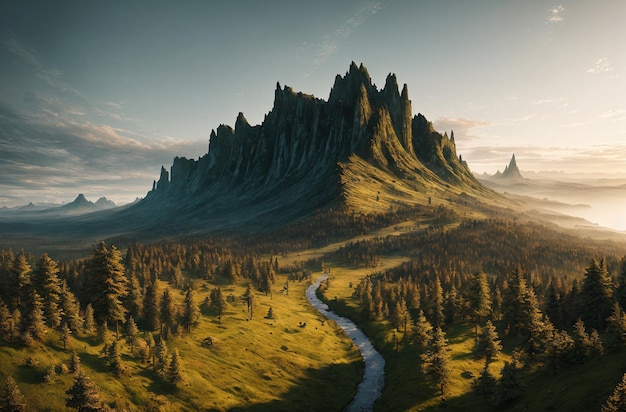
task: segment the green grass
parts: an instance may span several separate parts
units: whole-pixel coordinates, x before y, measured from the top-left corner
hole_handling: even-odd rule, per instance
[[[168,342],[169,349],[178,348],[181,358],[184,382],[175,387],[162,381],[148,365],[131,356],[126,346],[123,351],[123,359],[132,376],[115,378],[106,362],[97,356],[102,346],[91,339],[73,339],[67,351],[60,346],[57,332],[49,332],[47,341],[28,348],[5,345],[0,347],[0,364],[4,373],[14,377],[32,410],[66,410],[64,404],[65,392],[72,384],[72,374],[61,374],[53,383],[43,384],[43,378],[49,365],[68,364],[72,349],[80,355],[83,368],[102,390],[102,396],[110,405],[131,410],[180,410],[184,411],[207,410],[292,410],[294,404],[309,410],[329,410],[328,399],[333,399],[330,409],[340,410],[349,403],[361,378],[363,365],[357,350],[346,336],[334,324],[327,322],[322,326],[320,315],[306,303],[304,290],[308,282],[291,284],[289,295],[276,293],[272,297],[257,293],[253,320],[248,320],[247,307],[238,301],[229,305],[220,325],[213,316],[203,316],[200,327],[191,333],[171,338]],[[242,284],[223,288],[225,295],[241,296],[246,289]],[[211,286],[199,282],[197,286],[199,304],[208,295]],[[202,339],[210,336],[214,339],[214,346],[207,348],[201,346]],[[275,319],[264,319],[271,305]],[[182,306],[182,294],[178,290],[173,295]],[[33,357],[35,366],[25,366],[28,357]],[[299,322],[307,322],[307,327],[299,328]],[[285,279],[278,279],[277,284],[283,284]]]

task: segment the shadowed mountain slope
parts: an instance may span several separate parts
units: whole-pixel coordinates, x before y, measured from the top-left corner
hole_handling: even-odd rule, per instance
[[[221,125],[211,133],[208,153],[197,160],[176,157],[169,172],[162,166],[160,177],[144,200],[123,213],[150,213],[156,216],[168,216],[168,223],[177,226],[203,222],[216,227],[256,224],[256,219],[263,218],[263,224],[282,223],[311,213],[319,208],[345,205],[358,211],[371,212],[388,210],[390,206],[415,204],[464,192],[468,195],[480,197],[493,194],[475,179],[467,165],[456,153],[454,138],[437,132],[422,114],[413,116],[406,84],[399,92],[396,76],[390,73],[381,91],[372,83],[366,68],[352,63],[348,72],[343,76],[337,75],[328,102],[277,84],[273,109],[266,116],[261,125],[251,126],[240,112],[233,127]]]

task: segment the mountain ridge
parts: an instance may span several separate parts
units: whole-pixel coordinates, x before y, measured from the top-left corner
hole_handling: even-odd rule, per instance
[[[237,115],[234,128],[223,124],[211,131],[208,152],[197,160],[175,157],[169,171],[162,165],[159,177],[143,201],[127,210],[153,211],[167,215],[175,215],[178,223],[184,223],[184,219],[201,220],[212,214],[229,219],[235,209],[258,216],[279,213],[281,222],[311,212],[318,208],[344,205],[361,212],[385,211],[390,207],[422,203],[431,198],[445,198],[453,195],[490,196],[494,193],[476,180],[465,161],[457,153],[453,135],[438,133],[422,114],[412,115],[412,106],[406,83],[400,92],[395,74],[389,74],[381,91],[373,84],[365,66],[352,63],[344,76],[337,75],[327,101],[277,84],[273,108],[259,125],[251,126],[241,112]]]

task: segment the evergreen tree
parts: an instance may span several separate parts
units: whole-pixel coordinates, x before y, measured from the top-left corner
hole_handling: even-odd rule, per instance
[[[82,369],[79,370],[74,379],[73,385],[64,393],[69,396],[66,400],[66,406],[70,408],[74,408],[81,412],[100,412],[104,409],[102,401],[100,397],[100,390],[96,384],[86,375]]]
[[[613,307],[613,312],[606,320],[606,338],[608,348],[617,349],[623,348],[626,344],[626,315],[618,303],[615,303]]]
[[[65,350],[70,342],[71,335],[71,331],[67,324],[68,323],[64,323],[61,329],[61,341],[63,345],[63,349]]]
[[[91,303],[88,303],[85,309],[83,320],[83,330],[86,334],[90,334],[94,332],[95,326],[96,325],[95,321],[93,308]]]
[[[436,277],[433,283],[431,292],[430,296],[431,302],[431,315],[430,319],[434,327],[438,328],[442,328],[445,323],[444,304],[443,291],[439,277]]]
[[[11,340],[11,329],[13,328],[12,323],[12,317],[9,308],[5,303],[0,297],[0,339],[10,342]]]
[[[26,258],[24,250],[22,250],[15,258],[9,270],[9,275],[11,280],[10,285],[10,295],[13,299],[14,307],[18,308],[22,311],[24,302],[28,296],[28,290],[30,283],[30,277],[31,267]]]
[[[583,307],[583,319],[586,325],[593,328],[604,329],[607,317],[611,314],[611,310],[613,306],[613,287],[611,279],[606,268],[604,258],[599,261],[592,259],[590,266],[586,268],[581,293],[585,303]]]
[[[424,373],[430,377],[438,388],[441,390],[442,396],[444,393],[446,388],[450,382],[450,377],[449,356],[447,352],[447,341],[444,333],[441,328],[437,327],[434,331],[432,340],[426,353],[421,355],[424,364],[422,365]]]
[[[212,290],[210,294],[211,308],[216,311],[218,318],[218,322],[221,326],[221,321],[222,315],[226,307],[226,301],[223,295],[220,287],[219,286]]]
[[[105,345],[108,344],[111,339],[111,333],[109,329],[108,324],[106,320],[104,320],[99,329],[99,335],[100,339]]]
[[[44,253],[37,262],[31,276],[31,284],[40,295],[43,301],[44,313],[47,323],[49,327],[55,329],[61,324],[62,316],[62,312],[60,308],[61,294],[61,282],[58,276],[59,272],[57,263]]]
[[[552,371],[553,375],[557,374],[558,370],[572,362],[575,344],[573,340],[566,331],[554,331],[553,336],[548,346],[548,353],[549,365]]]
[[[415,323],[412,328],[412,340],[417,346],[420,353],[425,348],[430,341],[432,337],[433,328],[426,318],[422,310],[420,309],[418,317]]]
[[[518,377],[518,369],[516,360],[512,360],[511,362],[505,362],[501,372],[501,378],[496,391],[500,405],[507,405],[522,395],[522,387]]]
[[[77,353],[74,350],[70,359],[69,368],[70,372],[75,373],[77,373],[80,369],[80,358]]]
[[[166,288],[163,293],[160,302],[160,316],[161,330],[161,334],[163,334],[164,327],[171,328],[173,327],[176,316],[176,308],[173,300],[169,292],[169,288]]]
[[[160,337],[156,344],[155,349],[155,361],[154,365],[155,371],[161,375],[166,374],[169,363],[169,353],[167,345],[165,340]]]
[[[128,314],[138,321],[142,319],[141,318],[143,313],[143,291],[136,275],[132,274],[127,285],[127,292],[125,300],[125,307],[127,310]]]
[[[117,377],[121,377],[124,372],[124,368],[122,363],[121,352],[120,344],[118,340],[114,340],[109,349],[107,355],[109,364],[112,368],[114,373]]]
[[[475,324],[475,339],[478,340],[478,327],[482,319],[489,315],[491,311],[491,295],[487,278],[487,275],[481,270],[476,272],[475,272],[470,281],[469,292],[468,298],[471,314]]]
[[[616,282],[617,287],[615,293],[615,298],[622,308],[626,307],[626,256],[623,256],[620,260],[620,264],[619,273],[617,277]]]
[[[136,325],[132,316],[129,317],[126,323],[125,329],[126,341],[130,348],[131,352],[135,349],[134,348],[138,341],[138,330]]]
[[[167,380],[171,383],[175,384],[183,380],[182,372],[180,368],[180,358],[179,354],[178,349],[174,349],[167,373]]]
[[[489,399],[496,391],[496,379],[489,371],[489,363],[490,362],[486,361],[484,369],[478,377],[474,382],[474,389],[477,394],[482,395],[485,403],[487,403]]]
[[[598,332],[594,329],[593,328],[589,336],[589,337],[591,344],[592,349],[592,353],[600,355],[604,353],[604,349],[603,344]]]
[[[474,354],[480,358],[485,357],[487,365],[500,354],[502,347],[495,327],[489,319],[484,327],[483,327],[474,347]]]
[[[43,309],[43,301],[37,292],[33,289],[30,293],[27,308],[28,311],[25,315],[22,323],[23,335],[26,339],[26,344],[29,336],[37,340],[43,340],[47,331],[45,324]]]
[[[601,409],[602,412],[626,412],[626,374],[624,374],[620,382],[615,388],[613,392],[609,397]]]
[[[593,348],[591,340],[589,334],[587,334],[585,326],[583,321],[579,318],[574,325],[573,336],[572,336],[574,343],[572,358],[573,362],[580,364],[584,363],[591,355]]]
[[[187,332],[190,332],[198,326],[200,319],[200,310],[196,301],[195,292],[191,286],[187,290],[184,301],[184,309],[182,319],[182,323],[185,328]]]
[[[126,310],[122,304],[127,292],[126,286],[127,280],[119,251],[114,245],[109,249],[104,242],[101,242],[94,252],[94,254],[89,263],[88,276],[88,292],[89,300],[92,304],[96,318],[110,322],[115,322],[116,330],[116,335],[119,339],[119,332],[118,323],[125,320]]]
[[[27,411],[27,403],[25,398],[22,394],[18,386],[15,381],[12,377],[8,376],[6,379],[4,387],[5,391],[4,404],[4,410],[12,412],[23,412]]]
[[[143,324],[146,330],[154,330],[160,327],[159,316],[158,284],[155,280],[155,282],[151,282],[147,285],[144,297],[143,308]]]
[[[255,296],[250,284],[248,284],[247,288],[243,296],[243,297],[247,304],[247,308],[250,316],[250,320],[252,320],[253,316],[253,311],[255,300]]]
[[[184,277],[183,277],[181,269],[179,265],[175,266],[172,272],[169,283],[174,287],[179,289],[183,287],[184,283]]]
[[[80,313],[80,304],[74,294],[70,291],[66,281],[64,279],[61,283],[60,303],[61,315],[61,322],[66,324],[73,333],[83,332],[84,320]]]

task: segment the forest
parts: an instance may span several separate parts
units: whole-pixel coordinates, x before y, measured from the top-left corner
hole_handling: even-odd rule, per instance
[[[333,310],[356,321],[391,362],[386,371],[389,382],[376,408],[400,410],[447,405],[456,410],[523,408],[524,393],[533,390],[535,381],[548,382],[555,377],[610,362],[623,370],[626,335],[626,244],[584,238],[533,222],[510,219],[503,213],[487,218],[464,218],[446,206],[420,206],[376,215],[356,214],[344,209],[320,211],[306,220],[271,233],[221,235],[213,238],[188,238],[129,244],[123,251],[102,241],[83,259],[58,261],[45,253],[37,257],[23,250],[3,249],[0,254],[0,361],[11,362],[11,353],[23,361],[3,367],[4,403],[6,410],[30,410],[28,405],[42,407],[42,399],[20,393],[23,384],[48,383],[61,408],[84,410],[160,410],[164,406],[135,392],[128,400],[107,396],[98,386],[103,374],[118,380],[130,390],[169,394],[175,409],[209,408],[205,403],[185,403],[186,386],[192,385],[199,362],[186,359],[196,347],[185,349],[191,337],[201,347],[227,351],[215,336],[233,325],[263,319],[264,325],[251,326],[253,333],[269,333],[276,324],[278,297],[292,299],[317,272],[328,271],[332,274],[320,293]],[[626,386],[612,378],[617,389],[603,388],[602,399],[590,399],[586,407],[604,411],[623,410]],[[422,393],[413,397],[411,390],[390,404],[406,386],[392,384],[397,381],[412,382]],[[243,398],[212,406],[216,409],[242,408],[252,400]],[[339,246],[306,259],[298,254],[335,242]],[[129,376],[144,376],[144,389],[130,388]],[[282,312],[285,319],[297,312],[291,300]],[[193,333],[211,326],[213,336],[196,337]],[[386,228],[395,234],[387,234],[362,236]],[[465,363],[461,374],[467,382],[459,383],[460,359]],[[347,359],[354,355],[354,348],[344,347]],[[35,356],[38,351],[49,355],[45,362]],[[306,332],[286,326],[285,333]],[[397,366],[399,362],[411,362],[411,368]]]

